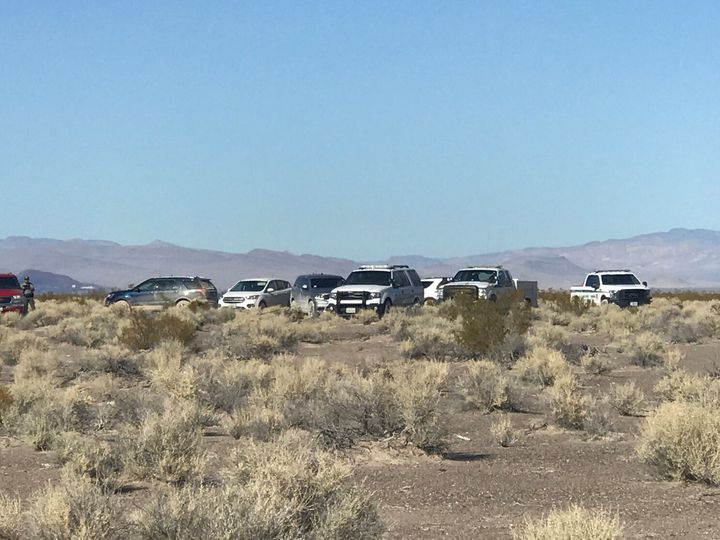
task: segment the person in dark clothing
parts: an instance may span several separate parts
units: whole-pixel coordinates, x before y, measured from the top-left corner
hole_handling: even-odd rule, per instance
[[[23,296],[25,305],[24,312],[26,313],[30,310],[35,310],[34,291],[34,285],[30,281],[29,276],[25,276],[24,280],[21,286],[23,292]]]

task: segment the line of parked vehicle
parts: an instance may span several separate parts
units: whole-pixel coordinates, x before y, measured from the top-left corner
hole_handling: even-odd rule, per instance
[[[407,306],[438,302],[453,298],[460,294],[469,294],[477,298],[495,301],[508,294],[520,291],[523,298],[533,306],[537,306],[538,282],[515,280],[509,271],[501,266],[471,266],[461,269],[452,277],[432,277],[421,279],[416,270],[406,265],[362,265],[346,277],[332,274],[309,274],[298,276],[292,286],[287,280],[275,278],[257,278],[240,280],[221,296],[210,279],[196,276],[167,276],[148,279],[132,288],[110,292],[104,300],[105,305],[118,304],[128,307],[137,306],[161,307],[171,305],[184,305],[200,300],[221,308],[249,309],[276,306],[295,306],[312,316],[326,310],[345,316],[354,314],[365,309],[371,309],[382,315],[396,306]],[[652,294],[646,282],[642,282],[629,270],[598,270],[587,275],[581,286],[571,288],[570,297],[594,304],[614,303],[622,307],[643,305],[652,302]],[[13,311],[23,312],[22,292],[14,274],[0,274],[0,312]]]

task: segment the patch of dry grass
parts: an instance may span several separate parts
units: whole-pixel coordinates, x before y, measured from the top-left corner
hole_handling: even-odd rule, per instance
[[[593,510],[587,509],[577,505],[572,505],[564,510],[555,510],[542,518],[535,520],[526,520],[521,529],[512,536],[517,540],[615,540],[620,538],[623,532],[623,528],[617,515],[603,509]]]

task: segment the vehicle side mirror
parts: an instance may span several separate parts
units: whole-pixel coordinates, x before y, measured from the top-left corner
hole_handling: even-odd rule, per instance
[[[306,284],[304,284],[300,287],[305,290],[309,289],[308,288],[308,285]]]
[[[399,286],[399,284],[393,279],[391,279],[390,283],[393,288],[398,288]]]
[[[599,285],[598,283],[594,283],[590,286],[595,290],[598,290],[600,286]]]
[[[268,292],[273,292],[276,290],[273,288],[267,288],[266,291],[266,292],[270,293]]]
[[[494,276],[490,276],[488,280],[489,283],[494,284],[497,282],[497,278]]]
[[[647,281],[644,281],[642,282],[643,286],[647,287],[648,285]]]

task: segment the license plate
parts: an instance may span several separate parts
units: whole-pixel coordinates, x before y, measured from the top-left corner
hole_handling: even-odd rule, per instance
[[[632,302],[631,301],[629,305],[632,307],[636,307],[638,306],[638,302],[636,301]]]
[[[356,308],[354,307],[349,307],[345,309],[346,313],[356,313]]]

